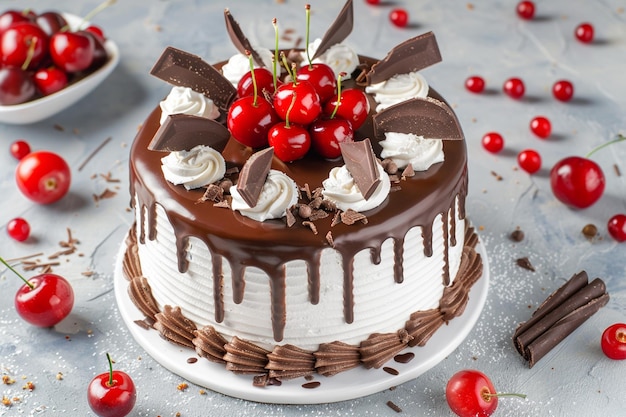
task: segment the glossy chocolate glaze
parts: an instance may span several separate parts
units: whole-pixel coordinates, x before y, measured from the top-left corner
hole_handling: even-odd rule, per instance
[[[353,323],[353,288],[358,277],[353,274],[354,255],[369,248],[374,264],[380,262],[381,246],[386,239],[391,238],[394,244],[394,278],[398,283],[403,281],[402,259],[412,255],[403,253],[405,235],[412,227],[421,226],[424,240],[424,254],[432,257],[432,225],[437,215],[442,215],[445,247],[442,280],[447,285],[450,281],[448,259],[448,226],[455,237],[455,218],[465,218],[464,204],[467,191],[467,165],[465,140],[443,141],[445,161],[400,182],[400,189],[392,192],[381,206],[367,212],[367,224],[346,225],[342,223],[331,226],[333,215],[316,221],[317,234],[312,233],[311,229],[298,223],[288,228],[284,219],[259,222],[247,218],[232,210],[213,206],[212,201],[199,203],[205,189],[187,191],[184,187],[172,185],[164,179],[161,170],[161,152],[148,151],[148,146],[159,127],[160,109],[158,105],[147,119],[137,135],[131,150],[130,165],[130,194],[135,197],[140,205],[134,208],[140,213],[139,243],[156,238],[156,204],[163,207],[175,233],[179,271],[186,272],[188,265],[186,250],[189,238],[194,236],[206,244],[213,258],[213,271],[206,278],[214,280],[214,288],[220,289],[223,278],[222,262],[229,262],[231,269],[235,303],[242,303],[245,291],[245,267],[252,266],[263,270],[270,279],[274,339],[278,342],[282,340],[286,317],[286,291],[285,263],[296,260],[304,260],[309,270],[309,300],[315,304],[319,298],[320,279],[319,264],[322,250],[331,247],[325,235],[331,230],[333,246],[341,255],[344,274],[344,316],[347,323]],[[276,162],[272,168],[282,170],[302,188],[306,183],[312,189],[319,187],[332,167],[343,165],[342,160],[326,161],[311,153],[304,159],[288,164]],[[231,139],[223,153],[228,165],[241,167],[252,151]],[[379,138],[374,137],[371,117],[355,134],[355,141],[370,137],[375,154],[380,155]],[[224,317],[223,294],[218,290],[214,295],[216,302],[215,320],[220,323]],[[444,101],[432,88],[429,95],[437,100]],[[371,66],[376,60],[361,58],[365,66]],[[347,88],[355,86],[353,82],[348,82]],[[448,212],[453,214],[448,225]],[[372,110],[376,106],[370,96]],[[458,198],[459,213],[455,213]]]

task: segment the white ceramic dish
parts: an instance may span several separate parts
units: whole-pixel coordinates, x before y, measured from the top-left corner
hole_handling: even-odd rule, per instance
[[[77,82],[72,84],[56,93],[35,100],[20,104],[7,106],[0,106],[0,122],[11,124],[28,124],[37,122],[45,119],[64,110],[86,96],[107,78],[118,64],[119,60],[119,51],[117,45],[109,39],[107,39],[104,46],[109,57],[108,61],[100,68],[91,74]],[[82,23],[82,18],[71,14],[63,13],[70,26],[74,29]]]
[[[253,386],[251,376],[237,375],[227,371],[223,365],[213,363],[198,357],[193,350],[176,346],[166,341],[154,330],[146,330],[134,322],[146,318],[130,300],[127,294],[128,281],[124,278],[122,270],[122,260],[126,246],[122,244],[117,258],[114,277],[115,294],[121,315],[132,335],[148,354],[164,367],[188,381],[226,395],[256,402],[280,404],[319,404],[349,400],[380,392],[416,378],[436,365],[457,348],[473,328],[481,313],[486,300],[489,282],[489,265],[484,247],[480,241],[477,248],[483,260],[483,275],[474,285],[470,293],[470,298],[463,315],[452,320],[437,331],[424,347],[407,348],[404,352],[412,352],[416,355],[410,363],[402,364],[392,360],[385,365],[398,371],[399,375],[392,375],[381,368],[369,370],[361,367],[329,377],[315,376],[315,380],[321,383],[318,387],[311,389],[304,388],[303,384],[310,382],[300,378],[285,381],[279,386],[270,386],[263,388]],[[188,363],[188,358],[199,358],[196,363]]]

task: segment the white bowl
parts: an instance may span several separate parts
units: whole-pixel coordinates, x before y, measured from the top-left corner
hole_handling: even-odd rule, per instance
[[[38,122],[58,113],[72,105],[84,97],[92,91],[107,78],[117,65],[119,61],[119,50],[116,44],[108,38],[104,45],[108,55],[108,60],[102,67],[80,80],[53,94],[20,104],[12,105],[0,106],[0,123],[15,124],[26,124]],[[82,23],[82,18],[70,14],[62,13],[70,26],[74,29]]]

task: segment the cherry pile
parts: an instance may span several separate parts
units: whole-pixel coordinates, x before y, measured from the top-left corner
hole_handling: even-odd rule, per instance
[[[369,103],[365,93],[357,89],[349,89],[341,90],[341,79],[345,74],[336,75],[328,65],[322,63],[306,64],[296,70],[295,66],[289,66],[283,58],[290,81],[281,82],[268,70],[264,68],[251,69],[238,83],[238,98],[231,106],[228,113],[227,124],[233,138],[244,145],[257,149],[269,146],[273,146],[275,155],[284,162],[291,162],[302,158],[312,149],[323,158],[334,159],[341,155],[339,144],[353,141],[354,133],[365,121],[369,112]]]
[[[108,55],[104,46],[105,38],[101,28],[92,25],[80,30],[72,30],[64,16],[60,12],[48,11],[38,14],[31,9],[21,10],[7,10],[0,14],[0,105],[15,105],[53,94],[102,67],[108,61]],[[94,13],[113,2],[110,0],[94,10]]]

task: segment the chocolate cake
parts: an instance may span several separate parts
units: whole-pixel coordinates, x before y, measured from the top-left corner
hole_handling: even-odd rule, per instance
[[[176,101],[185,109],[167,114],[168,103],[155,108],[142,125],[130,152],[130,191],[137,222],[129,232],[123,266],[131,299],[166,340],[195,350],[200,357],[223,364],[233,372],[256,375],[261,384],[272,378],[292,378],[314,374],[331,375],[359,366],[378,368],[405,348],[424,345],[440,326],[463,313],[471,287],[482,274],[482,260],[474,249],[478,239],[466,220],[465,205],[468,178],[466,145],[460,125],[444,98],[427,86],[425,96],[409,96],[379,111],[377,97],[387,81],[416,72],[441,60],[434,35],[430,32],[401,44],[380,61],[361,56],[342,88],[365,91],[370,109],[366,122],[354,132],[353,140],[341,145],[342,156],[328,161],[311,151],[293,163],[279,160],[269,145],[255,150],[236,141],[225,127],[229,107],[238,99],[235,86],[221,75],[227,61],[210,66],[199,57],[168,47],[151,73],[177,87]],[[201,163],[200,152],[211,153],[211,177],[206,184],[178,182],[182,172],[194,171]],[[335,23],[333,31],[319,43],[329,49],[340,44],[347,35],[344,24]],[[255,218],[254,207],[284,199],[286,206],[269,218]],[[225,12],[227,26],[244,50],[251,47],[229,12]],[[352,23],[352,4],[348,0],[337,21]],[[284,51],[290,62],[301,65],[296,51]],[[218,112],[214,120],[205,115],[212,102]],[[337,197],[343,187],[352,190],[349,198]],[[189,106],[185,95],[203,96]],[[265,196],[270,187],[279,187],[275,197]],[[355,194],[364,205],[356,207],[351,201]],[[418,149],[408,158],[405,147]],[[318,51],[315,58],[322,59],[325,51]]]

